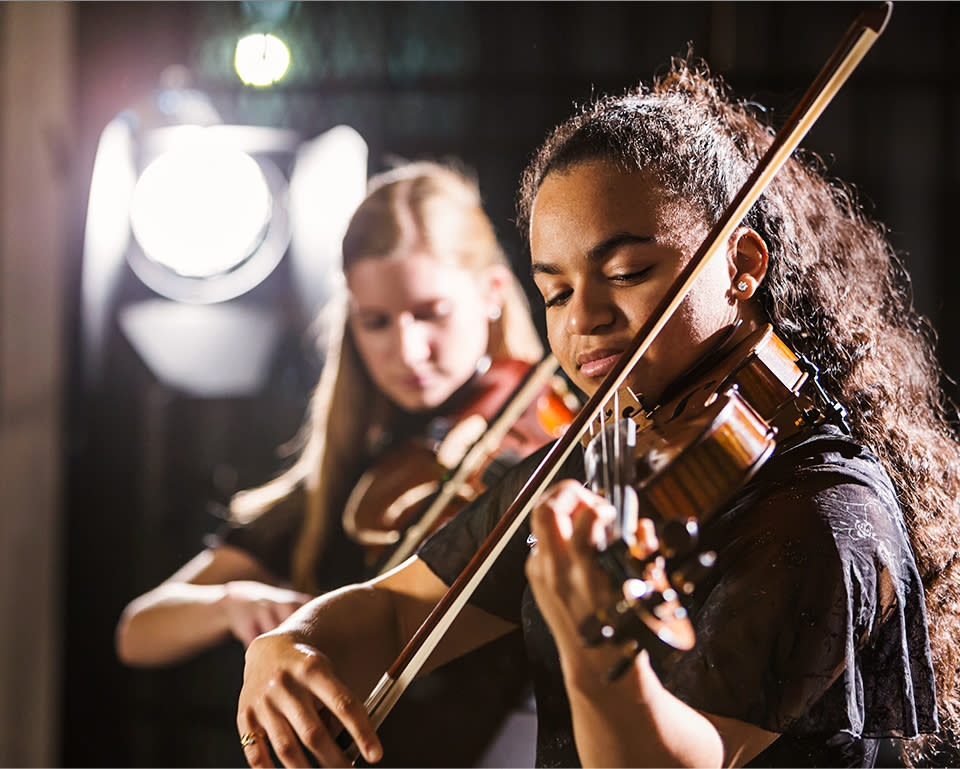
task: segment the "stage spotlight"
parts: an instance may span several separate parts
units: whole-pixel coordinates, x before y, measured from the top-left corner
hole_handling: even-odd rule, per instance
[[[126,111],[104,130],[95,164],[88,210],[83,276],[84,359],[88,382],[94,388],[116,373],[116,330],[156,380],[172,391],[196,398],[250,396],[265,389],[280,350],[296,345],[338,281],[341,241],[348,219],[365,192],[367,145],[357,131],[339,125],[310,140],[291,130],[239,125],[170,125],[142,130],[137,116]]]
[[[231,126],[211,126],[202,129],[190,126],[167,130],[175,133],[166,137],[169,148],[161,151],[141,173],[130,201],[130,225],[139,248],[127,250],[129,264],[141,280],[161,295],[191,303],[213,303],[231,299],[254,288],[272,272],[286,251],[290,235],[287,206],[287,179],[266,156],[255,160],[247,150],[258,132],[255,127]]]
[[[290,53],[285,43],[272,34],[251,34],[240,39],[236,45],[234,65],[238,75],[245,84],[257,86],[268,86],[282,78],[286,72],[290,63]]]

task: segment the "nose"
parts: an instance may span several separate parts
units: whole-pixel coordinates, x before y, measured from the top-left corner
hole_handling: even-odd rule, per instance
[[[568,328],[571,333],[582,335],[596,333],[614,323],[616,316],[616,310],[608,291],[601,287],[587,282],[575,290],[571,294],[567,304],[568,314]]]
[[[413,366],[420,363],[429,358],[430,352],[429,336],[424,324],[420,323],[413,317],[409,315],[402,315],[398,321],[398,331],[397,348],[401,361],[407,366]]]

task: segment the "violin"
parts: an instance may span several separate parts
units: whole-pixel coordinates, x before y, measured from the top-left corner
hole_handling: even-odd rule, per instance
[[[696,638],[681,599],[693,593],[698,581],[715,562],[716,554],[699,548],[699,531],[770,458],[778,443],[789,439],[811,426],[830,420],[848,433],[843,407],[830,399],[819,385],[816,369],[810,361],[788,348],[768,323],[714,358],[689,387],[674,387],[662,404],[645,413],[628,387],[614,396],[614,406],[604,412],[602,425],[583,445],[588,488],[609,498],[617,514],[598,557],[619,590],[615,601],[584,620],[578,630],[589,647],[608,642],[622,647],[623,657],[608,673],[611,681],[623,675],[652,632],[658,640],[678,650],[690,650]],[[660,547],[652,553],[644,553],[637,544],[640,519],[653,521]]]
[[[767,329],[762,330],[758,353],[723,356],[729,373],[708,376],[677,402],[663,405],[659,414],[642,416],[660,424],[659,430],[649,434],[650,450],[640,453],[646,462],[633,465],[642,476],[637,484],[616,482],[613,493],[625,492],[624,514],[638,518],[641,493],[647,516],[661,497],[671,497],[675,506],[662,513],[661,552],[651,557],[638,552],[633,561],[621,557],[623,604],[605,612],[581,632],[589,638],[617,636],[619,620],[638,616],[640,627],[649,628],[679,648],[690,648],[696,640],[679,601],[679,592],[657,561],[669,548],[689,555],[704,513],[723,504],[718,501],[748,479],[773,451],[775,436],[826,414],[842,422],[842,410],[835,405],[813,406],[800,390],[812,370]],[[885,28],[893,5],[886,3],[861,12],[724,213],[597,389],[557,441],[551,447],[479,549],[368,696],[365,706],[375,727],[379,726],[423,666],[565,461],[603,413],[634,417],[640,401],[624,387],[625,380],[682,302],[715,253],[725,246],[742,220]],[[720,454],[716,484],[697,470],[700,460]],[[624,519],[621,554],[629,554],[632,519]],[[360,753],[343,731],[337,741],[354,760]],[[681,590],[694,574],[688,570],[675,579]],[[702,382],[715,379],[718,386],[705,393]],[[609,672],[614,677],[627,666],[627,661]],[[706,501],[698,496],[701,485],[708,494]],[[728,462],[739,468],[728,471]],[[636,505],[625,498],[636,497]]]
[[[367,568],[376,566],[382,572],[398,564],[415,551],[421,542],[498,479],[503,471],[545,444],[561,436],[579,408],[579,402],[556,372],[557,362],[551,354],[535,367],[523,361],[508,359],[493,360],[458,393],[455,408],[430,422],[422,433],[389,446],[360,478],[346,502],[342,519],[346,534],[364,547]]]

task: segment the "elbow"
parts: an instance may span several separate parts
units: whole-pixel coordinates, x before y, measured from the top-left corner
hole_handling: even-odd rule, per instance
[[[702,766],[716,767],[719,769],[728,765],[725,756],[725,748],[724,743],[720,735],[715,730],[708,738],[704,747],[704,752],[699,758],[697,765]]]
[[[114,632],[114,648],[117,659],[124,665],[130,667],[152,667],[164,664],[165,660],[156,658],[156,650],[145,634],[148,632],[143,626],[144,619],[141,615],[138,604],[135,600],[125,608],[121,615]]]
[[[137,646],[133,640],[134,633],[131,627],[134,621],[130,604],[124,610],[119,620],[114,633],[114,645],[116,656],[121,663],[127,666],[136,666],[142,663],[137,654]]]

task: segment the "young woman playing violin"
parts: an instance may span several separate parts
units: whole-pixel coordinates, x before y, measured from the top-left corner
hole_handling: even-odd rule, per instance
[[[381,449],[430,434],[438,439],[453,419],[470,415],[475,396],[486,392],[487,371],[504,361],[523,362],[522,370],[540,359],[543,351],[523,293],[512,274],[481,203],[476,182],[453,168],[423,161],[396,168],[370,179],[368,195],[353,216],[343,241],[344,297],[335,301],[325,365],[311,405],[302,452],[292,468],[265,486],[238,494],[231,503],[232,520],[203,551],[161,585],[128,604],[115,634],[118,657],[128,665],[155,666],[174,663],[233,637],[245,645],[262,632],[271,630],[313,595],[368,575],[362,547],[345,534],[342,513],[355,483],[367,471],[375,471]],[[438,756],[438,761],[463,762],[496,724],[478,718],[468,736],[460,736],[456,751]],[[488,689],[491,701],[502,696],[494,689]]]
[[[925,325],[912,309],[903,274],[880,227],[866,220],[844,187],[829,183],[814,160],[790,159],[725,243],[626,381],[650,411],[681,382],[695,389],[703,359],[714,357],[766,324],[819,367],[821,387],[847,407],[846,421],[810,418],[706,524],[700,534],[717,558],[686,603],[696,640],[691,650],[678,653],[651,639],[620,676],[608,676],[624,655],[615,645],[586,643],[584,628],[610,606],[616,587],[596,556],[611,515],[611,504],[585,488],[583,459],[574,452],[503,551],[435,652],[435,665],[520,626],[538,699],[537,762],[544,766],[862,766],[875,762],[878,737],[912,738],[937,731],[956,723],[958,665],[957,554],[960,447],[945,418],[937,368]],[[772,135],[750,108],[734,103],[704,69],[679,61],[655,84],[589,104],[552,133],[524,172],[519,218],[529,237],[534,278],[545,302],[550,346],[574,383],[591,395],[630,343],[760,158]],[[542,452],[512,470],[501,484],[429,539],[415,557],[382,578],[320,597],[249,646],[237,724],[251,766],[270,766],[269,746],[288,767],[305,763],[304,745],[325,766],[347,761],[333,737],[342,724],[368,762],[383,755],[363,702],[365,695],[466,564],[537,465]],[[640,523],[637,548],[647,553],[658,547],[657,530]]]

